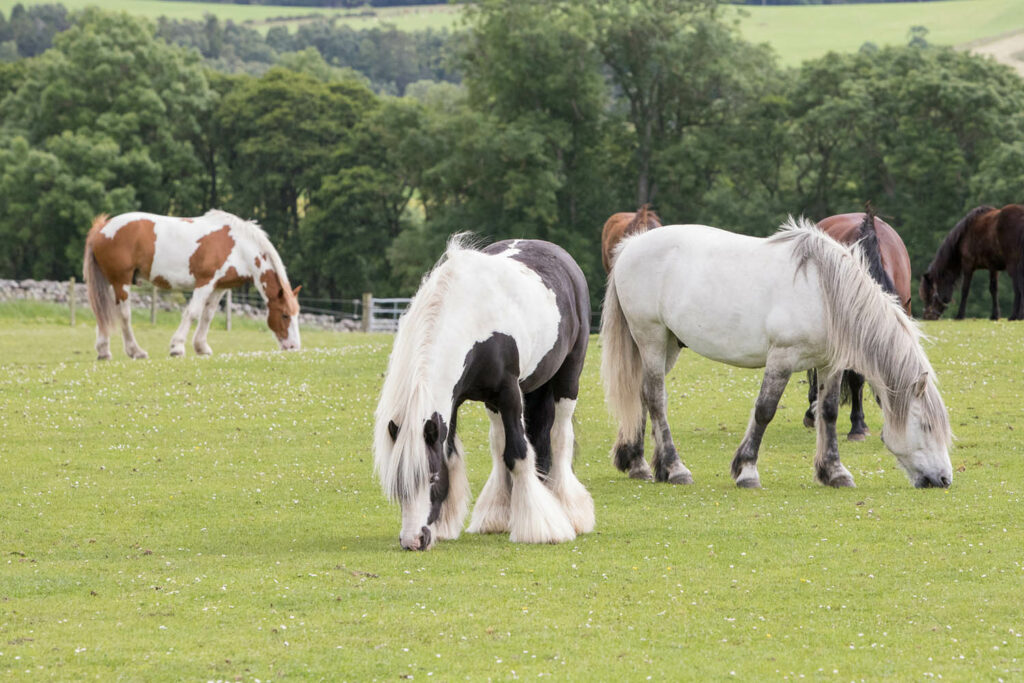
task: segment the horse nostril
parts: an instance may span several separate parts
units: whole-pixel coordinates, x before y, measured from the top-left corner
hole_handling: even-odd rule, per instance
[[[951,484],[951,480],[950,478],[946,476],[942,476],[940,482],[941,480],[941,486],[944,488],[948,488]]]

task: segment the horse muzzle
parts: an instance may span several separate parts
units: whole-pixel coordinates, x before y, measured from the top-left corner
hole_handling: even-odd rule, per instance
[[[914,486],[917,488],[949,488],[951,485],[951,475],[941,474],[943,475],[925,475],[917,478],[914,482]]]
[[[400,543],[404,550],[419,550],[424,551],[430,548],[432,544],[432,533],[427,526],[423,526],[419,535],[411,539],[400,538]]]

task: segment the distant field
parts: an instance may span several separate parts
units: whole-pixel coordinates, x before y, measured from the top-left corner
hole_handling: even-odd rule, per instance
[[[814,6],[761,7],[736,7],[742,33],[748,40],[772,44],[784,65],[792,65],[830,51],[854,51],[867,41],[882,45],[905,43],[911,26],[923,25],[929,29],[928,40],[938,44],[958,45],[1024,28],[1024,3],[1019,0],[953,0],[940,2]],[[182,19],[198,19],[208,13],[239,22],[252,22],[256,28],[267,28],[281,18],[293,17],[290,24],[312,15],[336,16],[355,27],[362,28],[389,22],[404,30],[453,27],[459,17],[459,7],[451,5],[436,4],[413,7],[374,9],[374,16],[361,16],[359,11],[282,6],[266,6],[156,0],[64,0],[63,5],[73,9],[96,5],[155,18],[162,15]],[[19,0],[0,0],[0,9],[6,16]],[[37,4],[37,0],[20,0],[26,4]]]

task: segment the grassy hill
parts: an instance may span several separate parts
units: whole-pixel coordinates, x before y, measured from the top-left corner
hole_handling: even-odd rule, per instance
[[[955,45],[1024,29],[1024,4],[1018,0],[951,0],[939,2],[771,7],[737,7],[728,11],[735,14],[744,37],[755,42],[766,42],[774,46],[783,64],[794,65],[805,59],[823,54],[830,50],[853,51],[868,41],[883,45],[905,43],[910,27],[922,25],[929,29],[928,39],[933,43]],[[424,5],[416,7],[375,9],[371,13],[302,7],[266,6],[156,0],[63,0],[63,4],[72,9],[95,5],[154,18],[162,15],[183,19],[199,19],[208,12],[238,22],[252,22],[260,28],[315,15],[337,16],[356,27],[367,27],[391,22],[403,30],[450,27],[457,25],[459,7],[445,4]],[[0,9],[6,16],[18,1],[32,5],[36,0],[0,0]]]

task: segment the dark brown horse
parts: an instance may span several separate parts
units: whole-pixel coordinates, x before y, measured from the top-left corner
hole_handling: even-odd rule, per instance
[[[635,212],[621,212],[613,214],[604,224],[602,232],[602,260],[606,272],[610,272],[614,249],[624,236],[647,231],[647,230],[662,226],[659,216],[645,204]]]
[[[929,321],[939,318],[950,302],[956,281],[963,277],[960,305],[955,319],[963,319],[974,270],[989,270],[992,302],[991,319],[996,320],[1000,317],[998,298],[998,272],[1005,269],[1013,281],[1014,297],[1010,320],[1024,320],[1024,205],[1011,204],[999,209],[986,205],[974,208],[952,229],[943,242],[921,280],[920,295],[925,304],[924,318]]]
[[[911,269],[909,256],[906,247],[896,231],[886,222],[872,214],[869,207],[868,213],[851,213],[831,216],[819,222],[817,226],[838,242],[850,245],[859,242],[873,279],[880,284],[885,291],[896,296],[907,314],[911,315]],[[863,441],[870,432],[864,419],[863,404],[864,376],[847,369],[843,378],[843,396],[849,395],[851,406],[851,428],[847,439],[854,441]],[[804,425],[814,427],[814,406],[817,399],[817,374],[812,370],[809,374],[809,407],[804,418]]]

